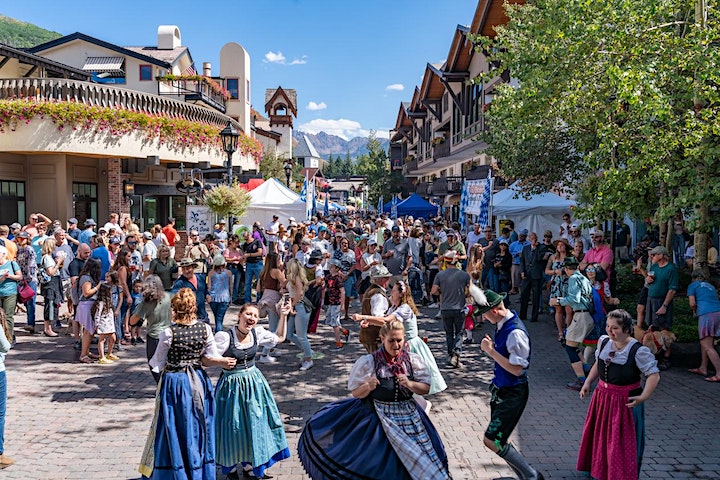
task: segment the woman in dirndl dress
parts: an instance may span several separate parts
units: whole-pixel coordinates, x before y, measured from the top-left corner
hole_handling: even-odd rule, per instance
[[[430,389],[428,394],[438,393],[446,389],[447,385],[439,370],[435,359],[429,347],[418,335],[417,315],[418,311],[416,307],[408,284],[404,280],[397,281],[391,290],[390,307],[385,317],[374,317],[366,315],[357,315],[357,320],[367,320],[370,325],[384,326],[388,321],[397,320],[402,322],[405,330],[405,343],[409,351],[420,356],[430,375]],[[416,400],[427,414],[431,407],[431,403],[419,395],[414,395]]]
[[[405,349],[405,329],[400,321],[394,320],[385,324],[380,331],[382,346],[374,353],[362,356],[352,367],[348,384],[354,398],[334,402],[320,409],[305,425],[298,444],[298,455],[305,470],[313,480],[352,480],[384,478],[398,480],[420,479],[427,480],[449,479],[448,462],[443,443],[429,418],[413,399],[413,394],[424,395],[430,391],[430,375],[420,356]],[[369,325],[364,320],[361,325]]]
[[[660,378],[656,359],[649,349],[632,337],[633,319],[627,311],[619,309],[608,312],[606,326],[607,335],[600,336],[597,358],[580,392],[580,399],[589,394],[591,385],[596,378],[600,378],[598,385],[593,393],[583,430],[577,465],[577,471],[588,472],[592,478],[599,480],[638,480],[644,448],[644,404],[654,392]],[[642,375],[647,378],[643,387],[641,383]]]
[[[158,347],[149,363],[153,371],[163,371],[156,393],[155,412],[139,469],[144,478],[182,480],[186,479],[201,480],[216,478],[214,422],[214,403],[212,383],[201,365],[231,368],[235,366],[235,358],[223,358],[217,354],[211,326],[197,321],[195,294],[188,288],[183,288],[172,298],[171,305],[174,323],[160,334]]]
[[[216,431],[217,462],[228,479],[238,479],[241,471],[245,477],[250,476],[250,470],[256,478],[265,478],[267,469],[277,462],[289,458],[290,454],[278,407],[265,377],[255,365],[255,359],[261,349],[266,347],[271,348],[285,340],[286,325],[291,306],[289,300],[279,307],[280,315],[276,334],[257,325],[259,314],[257,304],[245,303],[239,313],[237,326],[228,331],[216,333],[215,338],[218,351],[238,360],[234,368],[223,371],[216,388]]]

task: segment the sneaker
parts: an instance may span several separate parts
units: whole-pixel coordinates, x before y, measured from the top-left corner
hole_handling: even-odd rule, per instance
[[[342,337],[343,335],[343,342],[346,343],[348,342],[349,338],[350,332],[348,329],[344,329],[343,332]]]
[[[459,356],[455,353],[454,352],[451,356],[450,361],[450,365],[456,368],[458,368],[459,360]]]
[[[428,305],[428,308],[433,309],[439,308],[439,307],[438,303],[430,303],[432,304]]]
[[[141,338],[143,337],[137,337],[136,339],[136,343],[139,344],[143,344],[146,342]]]
[[[566,384],[566,388],[577,391],[581,391],[583,387],[585,382],[583,379],[578,378],[574,381]]]
[[[342,349],[344,345],[343,342],[336,342],[336,346],[335,348],[336,350],[340,350]]]
[[[275,348],[270,350],[269,355],[270,356],[274,357],[278,357],[282,356],[282,352],[279,350]]]
[[[311,360],[307,361],[303,361],[300,368],[300,371],[306,371],[313,367],[314,366],[314,362]]]
[[[261,355],[258,361],[260,363],[273,363],[277,362],[277,359],[269,355]]]
[[[110,364],[114,363],[114,361],[106,357],[103,357],[98,360],[99,365],[100,364],[104,364],[102,365]]]
[[[16,463],[15,462],[15,461],[3,453],[4,454],[0,454],[0,469],[3,469]]]
[[[133,347],[134,346],[138,343],[137,342],[136,338],[132,337],[130,343]]]
[[[468,344],[473,344],[473,339],[471,338],[465,338],[467,339],[463,340],[463,344],[467,345]]]
[[[438,311],[434,318],[437,319],[441,319],[442,317],[441,313],[442,312]]]
[[[118,356],[111,353],[109,354],[107,354],[105,358],[110,359],[108,360],[116,361],[121,359]]]

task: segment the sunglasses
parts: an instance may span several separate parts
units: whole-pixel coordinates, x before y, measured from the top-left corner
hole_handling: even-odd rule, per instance
[[[586,272],[596,272],[596,268],[592,267],[588,267],[587,269],[586,267]]]

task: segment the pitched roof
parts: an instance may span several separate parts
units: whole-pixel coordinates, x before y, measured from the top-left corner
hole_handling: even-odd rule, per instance
[[[18,59],[22,63],[42,66],[46,71],[55,75],[60,75],[66,78],[70,78],[79,79],[85,81],[90,81],[91,77],[89,73],[77,68],[30,53],[4,44],[0,44],[0,56]]]
[[[297,145],[293,149],[293,156],[297,158],[305,158],[310,157],[321,158],[317,151],[307,136],[308,135],[303,134]]]
[[[154,46],[126,46],[124,48],[133,52],[151,57],[163,62],[173,64],[185,53],[189,53],[188,47],[184,46],[177,47],[173,49],[159,49]]]
[[[71,42],[76,40],[80,40],[100,46],[126,56],[132,57],[145,62],[169,69],[173,67],[169,61],[160,60],[152,56],[134,51],[96,38],[79,32],[74,33],[30,48],[26,50],[31,53],[38,54],[45,51]],[[140,48],[138,47],[130,47],[133,48]]]
[[[280,96],[284,97],[287,103],[288,103],[287,108],[292,112],[295,117],[297,117],[297,93],[295,89],[284,89],[280,86],[276,89],[266,89],[265,96],[265,111],[270,114],[270,105],[276,98]]]

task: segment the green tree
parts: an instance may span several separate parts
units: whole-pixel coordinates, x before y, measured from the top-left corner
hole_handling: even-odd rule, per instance
[[[490,132],[484,137],[504,176],[521,179],[526,192],[562,187],[576,193],[581,206],[578,216],[590,219],[609,219],[614,212],[645,216],[653,213],[661,225],[679,209],[689,215],[699,235],[711,227],[706,208],[720,201],[720,184],[715,180],[720,162],[720,129],[718,124],[720,69],[720,31],[716,12],[707,18],[704,0],[610,0],[598,3],[580,0],[538,0],[508,7],[509,24],[497,28],[496,39],[476,37],[478,51],[487,52],[498,69],[475,80],[483,83],[507,68],[519,86],[496,86],[494,99],[487,111]]]
[[[376,136],[375,131],[371,131],[367,146],[368,154],[359,156],[357,166],[357,174],[367,176],[368,205],[376,205],[380,196],[383,196],[386,201],[390,198],[392,183],[390,172],[390,166],[386,151],[382,147],[381,143]]]
[[[271,178],[276,178],[284,184],[285,182],[285,175],[284,168],[286,160],[278,156],[276,152],[266,151],[268,152],[264,152],[262,160],[259,165],[259,171],[262,175],[263,179],[267,180]]]
[[[325,167],[323,169],[323,174],[324,174],[326,178],[332,178],[336,176],[335,169],[335,165],[336,165],[332,154],[331,153],[325,163]]]

